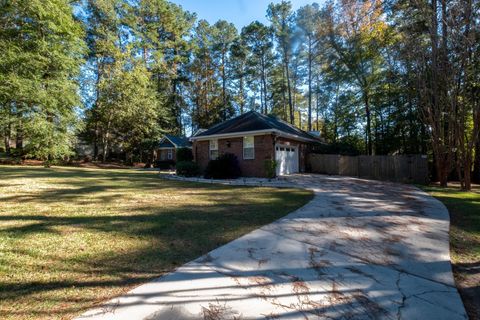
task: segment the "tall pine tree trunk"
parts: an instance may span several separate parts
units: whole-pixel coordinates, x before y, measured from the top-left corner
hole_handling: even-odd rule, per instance
[[[10,145],[10,128],[6,128],[4,132],[4,137],[5,151],[7,155],[9,155],[11,154]]]
[[[467,155],[467,159],[465,159],[463,169],[463,178],[464,184],[463,186],[464,190],[471,190],[471,173],[472,175],[471,169],[472,165],[471,160],[471,156],[469,155],[471,154]]]
[[[367,120],[366,127],[366,148],[368,156],[373,154],[372,142],[371,129],[371,112],[370,107],[369,96],[368,92],[364,92],[364,98],[366,117],[366,122]]]
[[[102,161],[105,162],[106,162],[108,154],[108,150],[110,146],[110,130],[111,120],[108,120],[106,125],[104,129],[103,127],[102,134]]]
[[[266,114],[268,113],[267,94],[267,89],[266,72],[266,68],[264,59],[262,56],[262,83],[263,91],[262,89],[263,94],[264,108],[263,113]]]
[[[98,160],[98,156],[99,152],[98,148],[99,132],[98,123],[96,120],[95,125],[95,130],[93,140],[93,160],[96,161]]]
[[[290,81],[289,66],[289,60],[287,54],[287,48],[284,48],[284,56],[285,72],[287,84],[288,99],[289,109],[290,123],[294,125],[294,114],[292,98],[291,85]]]
[[[316,131],[320,131],[319,124],[320,103],[320,82],[319,77],[317,74],[316,83],[316,91],[315,96],[316,102],[315,100],[316,110]]]
[[[22,155],[23,155],[23,137],[24,139],[23,130],[23,125],[20,120],[19,122],[16,129],[16,139],[15,143],[16,153]]]
[[[222,52],[222,97],[223,111],[222,113],[223,121],[227,120],[227,106],[226,87],[226,74],[225,70],[226,64],[226,53],[224,52]]]
[[[285,81],[282,81],[282,95],[283,111],[285,118],[286,121],[288,118],[287,102],[285,86]],[[283,69],[282,67],[282,75],[284,79],[286,78],[285,71],[284,67]]]
[[[105,163],[107,159],[109,145],[108,142],[108,133],[105,133],[102,139],[102,162]]]
[[[474,165],[474,168],[472,176],[472,182],[476,183],[480,183],[480,141],[477,141],[476,145],[475,143],[474,154],[475,152],[473,167]]]
[[[4,129],[4,137],[5,151],[8,157],[11,153],[10,143],[11,139],[11,121],[10,116],[7,117],[9,117],[7,121],[8,121]]]
[[[312,44],[311,40],[309,40],[308,57],[308,131],[312,131],[312,59],[313,61],[312,52]]]
[[[240,95],[240,114],[243,114],[244,112],[245,107],[244,90],[244,78],[242,75],[240,78],[240,85],[239,83],[240,89],[239,87]]]

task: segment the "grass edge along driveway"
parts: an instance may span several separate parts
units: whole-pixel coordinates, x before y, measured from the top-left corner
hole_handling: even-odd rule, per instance
[[[288,214],[307,203],[314,197],[308,190],[241,187],[173,181],[160,179],[156,173],[131,170],[106,170],[60,167],[50,168],[10,166],[0,166],[0,319],[68,319],[99,303],[126,292],[133,287],[159,276],[215,248]]]
[[[444,203],[450,214],[450,249],[453,271],[456,284],[463,301],[468,314],[471,320],[480,320],[480,215],[480,187],[477,187],[471,192],[460,191],[458,187],[441,188],[436,186],[421,187],[433,196]]]

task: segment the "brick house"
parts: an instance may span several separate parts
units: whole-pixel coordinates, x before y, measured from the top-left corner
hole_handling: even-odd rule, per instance
[[[159,146],[156,151],[156,159],[162,161],[171,161],[176,162],[176,149],[181,148],[192,148],[192,144],[188,138],[170,135],[165,135],[160,141]]]
[[[254,111],[250,111],[237,117],[214,126],[207,130],[199,133],[190,138],[193,143],[192,149],[195,161],[203,172],[210,160],[215,159],[221,154],[228,153],[236,154],[243,176],[252,177],[266,177],[265,163],[267,159],[277,161],[276,174],[281,175],[299,172],[305,172],[306,162],[306,156],[312,144],[321,143],[319,138],[273,116],[267,116]]]

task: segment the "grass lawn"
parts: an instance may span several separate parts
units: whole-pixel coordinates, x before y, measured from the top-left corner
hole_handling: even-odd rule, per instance
[[[444,203],[449,210],[451,219],[450,234],[451,255],[455,279],[466,308],[471,320],[480,320],[480,187],[477,186],[472,192],[463,192],[456,188],[425,187],[424,189]]]
[[[164,273],[250,231],[275,220],[307,203],[313,196],[311,192],[295,189],[236,187],[162,180],[153,172],[126,170],[105,170],[61,167],[55,168],[0,166],[0,319],[68,319],[97,304]]]

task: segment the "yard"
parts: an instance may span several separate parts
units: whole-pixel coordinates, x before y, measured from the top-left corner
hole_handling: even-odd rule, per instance
[[[69,319],[94,305],[127,291],[137,285],[159,276],[229,241],[285,215],[306,203],[313,197],[311,192],[297,189],[249,188],[176,182],[159,179],[155,173],[130,170],[106,170],[75,168],[53,168],[0,166],[0,319]]]
[[[447,207],[450,213],[451,221],[450,234],[451,256],[455,279],[468,313],[472,320],[476,320],[480,319],[480,187],[476,186],[472,192],[463,192],[458,190],[458,187],[452,187],[447,189],[443,189],[438,187],[428,187],[424,189],[443,202]]]

